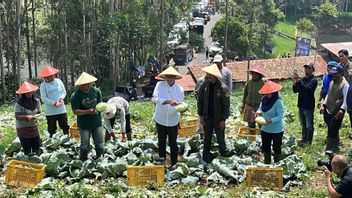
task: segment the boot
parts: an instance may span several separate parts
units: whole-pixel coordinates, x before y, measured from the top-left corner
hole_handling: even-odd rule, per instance
[[[81,149],[80,152],[80,157],[79,157],[81,161],[86,161],[88,158],[88,151],[84,150]]]
[[[337,136],[337,138],[332,138],[332,145],[331,149],[334,153],[338,153],[339,152],[339,148],[340,140]]]
[[[327,141],[325,150],[327,151],[328,150],[332,150],[333,148],[334,140],[335,142],[334,138],[328,137],[327,136]]]
[[[280,161],[281,159],[281,154],[274,154],[274,162],[276,163]]]
[[[103,154],[104,152],[104,150],[102,149],[96,149],[96,159],[100,158]]]
[[[308,130],[307,133],[307,144],[308,142],[311,146],[312,142],[314,133],[314,130]]]
[[[271,162],[271,153],[267,152],[265,152],[264,155],[264,164],[270,164]]]
[[[130,133],[127,133],[127,140],[130,141],[132,140],[132,132],[128,132]]]

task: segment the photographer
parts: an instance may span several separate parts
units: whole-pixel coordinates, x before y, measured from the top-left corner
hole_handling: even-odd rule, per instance
[[[326,182],[330,196],[331,197],[352,197],[352,169],[348,165],[348,161],[346,157],[341,155],[335,155],[332,159],[331,163],[332,171],[331,173],[328,169],[327,167],[325,170],[325,174]],[[331,182],[331,175],[333,171],[341,180],[339,184],[336,188],[334,188]]]

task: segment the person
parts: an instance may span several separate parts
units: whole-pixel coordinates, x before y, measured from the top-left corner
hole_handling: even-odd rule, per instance
[[[243,99],[242,98],[242,103],[241,112],[243,112],[243,120],[247,123],[249,128],[256,128],[255,119],[255,113],[258,109],[262,97],[259,93],[259,89],[263,86],[265,81],[263,79],[265,72],[260,66],[255,66],[257,67],[251,68],[248,72],[252,75],[252,79],[248,81],[245,85]]]
[[[348,60],[349,56],[349,52],[345,49],[343,49],[338,52],[340,61],[340,63],[344,68],[344,76],[349,83],[350,85],[352,82],[352,62]],[[352,111],[349,109],[352,109],[352,107],[348,109],[349,118],[351,126],[352,129]]]
[[[103,145],[104,143],[102,131],[102,121],[100,112],[97,112],[95,108],[98,103],[102,102],[102,96],[100,90],[92,85],[98,79],[84,71],[76,81],[75,86],[79,88],[72,94],[71,99],[71,105],[73,113],[77,116],[77,123],[80,134],[81,143],[80,148],[80,160],[84,161],[88,159],[88,154],[90,143],[90,137],[92,136],[95,144],[96,156],[98,159],[103,153]]]
[[[41,142],[37,123],[37,119],[40,115],[40,108],[41,104],[39,99],[34,97],[34,92],[39,89],[37,86],[26,81],[21,84],[20,88],[15,93],[19,95],[14,107],[15,112],[16,126],[17,136],[18,136],[23,149],[25,155],[31,154],[32,152],[40,156],[41,152],[40,146]]]
[[[172,66],[171,66],[159,74],[159,77],[164,80],[157,83],[153,93],[154,99],[156,106],[153,118],[155,122],[158,136],[158,142],[160,162],[166,160],[166,140],[168,137],[171,153],[171,165],[173,166],[177,163],[178,149],[177,143],[178,127],[180,119],[180,114],[175,110],[175,106],[184,101],[184,90],[180,85],[175,82],[176,79],[181,79],[182,75],[177,72]]]
[[[313,137],[314,133],[314,115],[315,99],[314,94],[317,87],[317,80],[314,75],[315,68],[313,63],[308,63],[303,66],[305,71],[305,77],[301,78],[296,74],[293,78],[293,84],[292,88],[294,93],[298,93],[298,103],[297,105],[299,109],[299,116],[302,129],[302,134],[301,145],[304,146],[307,144],[312,144]]]
[[[198,115],[204,127],[204,139],[203,158],[204,162],[208,164],[211,163],[212,159],[210,151],[211,149],[211,142],[214,130],[217,138],[217,142],[219,145],[219,149],[221,156],[229,157],[231,153],[227,151],[225,140],[225,123],[230,114],[230,96],[229,92],[226,87],[219,79],[222,76],[219,69],[218,69],[217,65],[213,64],[212,65],[202,68],[202,71],[206,72],[206,79],[200,87],[198,94],[197,103]]]
[[[220,71],[220,72],[222,75],[222,77],[218,79],[226,85],[229,92],[232,92],[232,87],[233,83],[232,80],[232,76],[231,72],[228,68],[223,66],[223,57],[219,54],[214,57],[213,63],[215,63]]]
[[[327,65],[327,73],[324,74],[322,82],[322,87],[320,92],[320,96],[318,102],[318,108],[320,108],[328,92],[329,87],[331,80],[332,82],[333,77],[329,72],[332,67],[335,67],[339,64],[335,61],[329,61]]]
[[[261,116],[265,118],[266,122],[265,124],[261,126],[262,150],[264,154],[264,164],[271,164],[271,145],[273,145],[274,157],[274,163],[279,162],[281,158],[281,149],[282,141],[284,130],[284,117],[285,107],[283,101],[279,96],[278,91],[282,90],[282,86],[278,84],[271,81],[267,81],[259,91],[259,93],[263,95],[258,111],[256,112],[256,116]]]
[[[291,58],[291,53],[289,51],[287,54],[287,58]]]
[[[57,127],[56,123],[58,123],[64,134],[69,134],[69,127],[67,118],[66,107],[64,103],[64,99],[66,96],[66,90],[62,82],[59,78],[55,78],[55,75],[60,71],[50,66],[46,66],[39,75],[42,78],[44,78],[44,82],[40,86],[40,95],[42,100],[45,105],[45,111],[47,120],[48,130],[51,138],[56,132]]]
[[[195,90],[194,92],[196,100],[198,99],[199,91],[199,90],[201,86],[204,82],[206,80],[206,76],[202,76],[204,77],[199,78],[196,83]],[[203,135],[203,126],[199,117],[198,118],[197,133],[202,135],[200,136],[202,137]]]
[[[332,171],[331,173],[326,167],[324,172],[325,174],[325,178],[326,186],[327,186],[330,197],[339,197],[352,198],[352,168],[348,165],[348,161],[346,157],[341,155],[335,155],[332,159],[331,163]],[[341,180],[337,186],[335,188],[332,184],[331,179],[332,172],[336,174]]]
[[[115,135],[113,129],[117,114],[118,115],[120,119],[122,139],[121,140],[122,142],[126,142],[126,134],[127,136],[128,142],[132,140],[131,126],[130,117],[130,110],[128,101],[121,97],[112,97],[114,98],[110,98],[107,102],[107,107],[103,112],[104,124],[106,128],[105,138],[105,142],[106,141],[110,140],[112,137],[115,142]]]
[[[327,125],[328,129],[327,139],[326,150],[331,150],[335,152],[339,151],[339,142],[340,144],[339,132],[347,106],[346,102],[347,94],[349,87],[347,80],[343,76],[344,72],[344,68],[340,65],[331,68],[330,72],[333,77],[333,79],[329,86],[328,93],[320,109],[320,113],[324,115],[324,121]]]

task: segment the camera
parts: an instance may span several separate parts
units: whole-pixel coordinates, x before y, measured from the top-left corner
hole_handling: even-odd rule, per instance
[[[328,150],[326,152],[325,150],[325,155],[328,156],[329,160],[324,160],[320,158],[318,158],[317,163],[318,166],[326,166],[331,173],[332,169],[331,164],[333,157],[336,155],[332,152],[334,151]]]

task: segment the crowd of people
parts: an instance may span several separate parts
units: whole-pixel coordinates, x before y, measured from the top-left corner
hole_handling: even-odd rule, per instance
[[[114,128],[115,120],[119,118],[121,125],[121,133],[123,142],[132,140],[132,135],[129,104],[126,100],[120,97],[114,97],[108,100],[104,108],[97,111],[96,105],[102,102],[102,93],[93,85],[98,79],[84,71],[75,82],[76,90],[72,95],[70,99],[72,110],[76,117],[81,140],[79,159],[83,161],[87,160],[90,144],[90,136],[94,141],[97,159],[104,153],[104,133],[106,141],[116,141]],[[275,163],[281,160],[281,148],[285,125],[284,120],[285,104],[278,94],[283,86],[272,81],[263,79],[266,72],[259,66],[255,66],[248,71],[252,78],[245,84],[242,108],[243,118],[250,128],[259,127],[261,131],[263,159],[264,164],[271,164],[272,150]],[[213,133],[215,133],[221,156],[229,157],[235,154],[226,148],[225,131],[226,121],[230,115],[230,97],[232,90],[232,76],[230,71],[226,66],[221,55],[216,55],[212,64],[201,69],[207,74],[198,80],[195,92],[199,121],[198,132],[203,134],[204,143],[203,156],[205,166],[211,163],[213,157],[210,151]],[[339,50],[340,63],[331,60],[327,65],[327,72],[324,76],[317,105],[327,126],[326,150],[339,151],[340,140],[339,131],[345,113],[348,112],[352,126],[352,86],[349,86],[352,79],[352,64],[348,59],[348,50]],[[166,163],[166,139],[170,148],[171,167],[176,164],[178,153],[177,138],[180,119],[180,113],[176,111],[175,107],[184,101],[184,89],[175,81],[183,76],[171,66],[157,76],[162,80],[157,83],[153,94],[155,105],[155,111],[153,117],[156,127],[159,155],[161,163]],[[28,82],[24,82],[16,92],[19,96],[15,105],[16,129],[25,154],[35,153],[40,155],[40,138],[37,123],[37,119],[41,112],[41,101],[32,95],[39,87]],[[54,76],[60,71],[48,65],[39,75],[45,80],[40,86],[40,95],[45,107],[45,112],[50,138],[56,133],[58,123],[64,134],[68,134],[69,129],[66,109],[64,102],[66,95],[66,90],[60,79]],[[292,77],[292,91],[298,94],[298,101],[299,117],[302,135],[299,145],[303,147],[313,143],[314,131],[314,112],[316,105],[314,94],[318,84],[317,79],[314,75],[315,67],[314,63],[303,64],[305,76],[299,76],[295,71]],[[343,177],[347,175],[347,183],[351,185],[351,170],[346,164],[346,159],[342,156],[336,155],[332,161],[332,171]],[[326,175],[329,192],[336,195],[341,195],[350,192],[342,187],[334,189],[331,185],[330,179],[331,172],[327,170]],[[264,124],[257,126],[254,119],[261,115],[265,120]],[[102,133],[105,127],[106,132]]]

